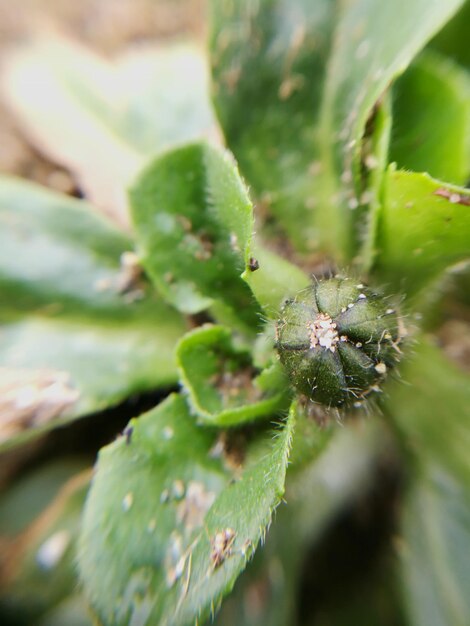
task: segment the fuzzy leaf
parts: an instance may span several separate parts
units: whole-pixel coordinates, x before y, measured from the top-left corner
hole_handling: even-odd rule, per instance
[[[270,522],[272,511],[283,495],[286,466],[293,426],[292,418],[279,430],[258,431],[243,443],[243,437],[227,457],[215,431],[199,428],[189,414],[184,398],[173,395],[158,407],[130,424],[133,431],[130,439],[122,438],[101,451],[96,474],[85,510],[79,560],[81,578],[96,616],[103,625],[123,626],[133,623],[171,625],[193,623],[198,616],[202,619],[232,587]]]
[[[201,51],[194,45],[183,44],[126,52],[112,63],[68,39],[48,36],[22,48],[7,59],[3,82],[4,92],[9,106],[18,117],[25,131],[36,146],[51,159],[65,166],[74,173],[88,198],[122,224],[129,224],[126,188],[142,166],[146,157],[177,143],[209,135],[216,135],[215,126],[207,95],[207,72]],[[175,81],[174,76],[184,76],[184,80]]]
[[[403,292],[409,296],[409,307],[418,302],[421,291],[439,278],[451,266],[470,257],[470,192],[465,189],[441,183],[424,174],[400,171],[396,171],[393,166],[388,169],[384,183],[383,204],[376,243],[378,252],[375,271],[377,278],[388,286],[393,293]]]
[[[465,185],[470,173],[470,76],[455,64],[438,54],[427,51],[421,55],[397,82],[393,90],[394,96],[393,116],[394,122],[390,154],[390,161],[396,161],[399,168],[413,170],[417,172],[426,172],[435,178],[456,184]]]
[[[459,483],[438,465],[428,463],[419,473],[407,497],[403,514],[402,538],[399,544],[402,559],[404,583],[403,588],[408,607],[409,616],[413,626],[464,626],[470,623],[470,602],[467,583],[470,579],[470,563],[468,557],[468,550],[470,543],[470,495],[467,483]]]
[[[91,212],[87,204],[50,192],[16,179],[2,178],[0,182],[0,288],[3,296],[0,305],[0,388],[0,441],[14,443],[69,419],[102,409],[134,393],[176,382],[176,372],[172,350],[185,329],[185,324],[177,314],[151,294],[148,283],[139,275],[139,264],[121,265],[131,247],[130,241],[106,221]]]
[[[231,332],[220,326],[205,326],[197,329],[185,336],[178,345],[176,354],[179,367],[181,380],[188,394],[191,408],[201,423],[223,426],[233,426],[262,417],[271,416],[288,407],[291,396],[288,383],[282,370],[277,364],[257,375],[248,351],[234,345]]]
[[[216,301],[220,301],[247,324],[257,324],[257,312],[249,289],[240,277],[247,261],[245,250],[253,229],[253,219],[250,201],[229,155],[203,144],[193,144],[170,152],[152,162],[143,172],[131,191],[131,201],[139,251],[143,264],[165,298],[184,313],[195,313],[207,308]]]
[[[323,1],[312,4],[303,1],[263,0],[254,4],[248,0],[214,0],[211,4],[213,17],[212,53],[216,105],[227,140],[256,194],[276,216],[297,247],[312,249],[318,243],[342,263],[354,252],[351,208],[358,207],[359,176],[364,129],[372,109],[393,79],[402,72],[427,41],[457,10],[463,1],[400,0],[399,4],[373,0],[362,0],[352,3]]]

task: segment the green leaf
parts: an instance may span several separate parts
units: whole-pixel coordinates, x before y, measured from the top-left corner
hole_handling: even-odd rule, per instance
[[[453,59],[468,70],[470,70],[470,50],[467,44],[467,31],[470,18],[470,2],[465,0],[457,13],[436,36],[430,43],[430,47]]]
[[[305,554],[304,549],[297,533],[295,513],[290,505],[280,507],[276,512],[265,541],[256,552],[253,559],[239,578],[230,594],[224,601],[214,620],[207,622],[219,626],[284,626],[297,624],[298,594]]]
[[[470,603],[468,591],[468,581],[470,577],[470,566],[468,555],[470,540],[470,503],[468,483],[458,482],[438,465],[430,463],[422,467],[407,497],[403,514],[402,537],[399,544],[403,570],[403,590],[407,602],[409,617],[413,626],[466,626],[470,621]]]
[[[153,325],[145,321],[127,324],[118,321],[111,323],[89,323],[85,320],[76,322],[30,318],[2,326],[0,330],[0,370],[2,374],[0,404],[2,411],[0,438],[1,448],[17,445],[50,429],[87,414],[101,410],[140,392],[174,384],[178,381],[173,348],[184,330],[166,317],[155,318]]]
[[[344,222],[348,220],[346,205],[353,209],[361,200],[354,195],[360,190],[359,181],[363,134],[374,107],[395,77],[401,74],[426,43],[452,16],[462,4],[464,0],[449,0],[445,2],[438,0],[400,0],[394,3],[372,0],[361,0],[353,3],[338,3],[339,12],[330,54],[319,123],[319,137],[320,152],[328,171],[333,173],[326,185],[327,199],[337,192],[339,179],[346,181],[340,198],[319,203],[321,209],[316,213],[321,230],[329,240],[331,249],[344,239]]]
[[[311,210],[315,201],[315,187],[311,180],[320,166],[315,160],[315,121],[320,103],[324,65],[329,43],[333,3],[324,0],[306,5],[302,0],[295,0],[289,3],[269,0],[255,3],[249,1],[215,0],[211,3],[213,29],[211,40],[215,103],[228,144],[236,156],[242,171],[253,187],[255,196],[272,213],[287,232],[296,247],[313,248],[316,232],[311,217]]]
[[[401,73],[427,41],[462,4],[462,0],[439,1],[417,0],[392,3],[363,0],[354,3],[322,1],[312,4],[297,0],[287,3],[282,0],[263,0],[254,4],[248,0],[215,0],[211,3],[213,19],[212,50],[215,102],[227,140],[257,196],[277,218],[297,248],[312,249],[318,245],[343,263],[355,252],[352,209],[359,206],[361,189],[359,177],[364,130],[371,112],[392,80]]]
[[[0,180],[0,288],[2,292],[0,307],[0,328],[1,408],[0,441],[14,444],[65,421],[106,407],[135,393],[176,382],[176,368],[173,355],[174,346],[185,330],[184,319],[150,293],[151,286],[139,275],[139,266],[133,259],[130,241],[105,220],[92,212],[88,204],[46,191],[22,181],[5,177]]]
[[[185,313],[196,313],[216,303],[216,312],[221,316],[239,320],[254,331],[259,324],[258,311],[250,291],[240,275],[248,263],[247,248],[253,229],[252,207],[245,189],[229,155],[202,143],[179,148],[157,159],[146,168],[131,191],[131,201],[139,251],[144,265],[160,291],[170,303]]]
[[[469,377],[449,361],[440,350],[421,334],[412,349],[412,354],[408,354],[400,368],[401,379],[388,386],[385,408],[398,427],[407,446],[413,454],[430,464],[437,463],[449,473],[454,475],[463,485],[470,485],[470,462],[468,451],[470,444],[470,422],[468,412],[470,404],[470,392]]]
[[[288,453],[293,426],[292,418],[280,429],[253,432],[251,438],[228,440],[226,449],[215,431],[198,427],[190,415],[183,397],[173,395],[157,408],[131,423],[132,435],[130,439],[122,438],[101,451],[96,474],[85,510],[79,559],[81,579],[96,616],[103,625],[123,626],[132,623],[185,624],[207,615],[230,589],[266,530],[273,510],[282,497]]]
[[[77,583],[76,574],[75,553],[80,525],[82,509],[91,478],[91,470],[87,469],[69,480],[62,488],[52,502],[32,524],[14,541],[10,542],[2,555],[2,588],[0,598],[0,612],[14,619],[14,623],[31,623],[74,591]]]
[[[179,343],[176,353],[181,380],[188,394],[191,409],[201,423],[220,426],[233,426],[262,417],[272,416],[288,407],[291,395],[288,382],[281,367],[277,364],[257,375],[248,350],[236,346],[229,330],[219,326],[203,326],[186,335]]]
[[[268,318],[277,320],[284,300],[291,297],[310,284],[309,277],[299,268],[262,245],[255,236],[248,248],[251,259],[255,259],[258,266],[253,272],[249,265],[241,276],[249,286]]]
[[[121,263],[133,246],[131,240],[120,232],[113,224],[99,215],[87,203],[48,190],[20,179],[4,176],[0,180],[0,288],[2,293],[1,314],[14,316],[28,312],[39,312],[44,315],[78,317],[88,314],[94,318],[132,318],[143,309],[141,303],[132,302],[133,296],[140,300],[148,289],[142,281],[132,280],[132,267],[128,273]]]
[[[9,106],[18,117],[22,128],[37,147],[51,159],[62,164],[74,173],[88,198],[123,224],[128,224],[126,187],[142,167],[145,157],[181,142],[216,134],[215,126],[207,92],[207,69],[201,50],[193,44],[176,44],[130,51],[110,62],[72,41],[50,35],[25,46],[7,59],[4,77],[4,89]],[[176,81],[174,77],[184,75],[185,79]]]
[[[393,113],[394,123],[390,153],[390,161],[396,161],[399,168],[425,172],[438,179],[457,184],[465,185],[470,172],[470,76],[456,65],[438,54],[427,51],[420,56],[397,82],[394,88],[394,102]]]
[[[470,191],[437,181],[424,174],[396,171],[393,166],[388,169],[384,183],[383,202],[376,245],[378,250],[375,272],[379,281],[386,283],[390,291],[406,293],[408,297],[407,306],[416,306],[423,291],[439,278],[449,267],[470,257]]]

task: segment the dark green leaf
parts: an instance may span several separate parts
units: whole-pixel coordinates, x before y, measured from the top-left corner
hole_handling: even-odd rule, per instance
[[[201,423],[220,426],[233,426],[262,417],[272,416],[289,406],[291,395],[288,383],[278,363],[257,375],[248,351],[235,345],[230,331],[220,326],[203,326],[186,335],[179,343],[176,354],[182,382],[188,394],[191,409]]]
[[[349,258],[354,250],[352,226],[354,221],[350,210],[360,206],[362,190],[359,178],[364,130],[372,110],[394,78],[402,72],[426,42],[462,4],[462,0],[443,2],[423,0],[400,0],[399,4],[366,0],[353,3],[320,1],[313,4],[298,0],[287,3],[281,0],[248,1],[214,0],[211,4],[213,13],[212,56],[216,104],[228,142],[259,199],[272,211],[298,248],[311,249],[319,245],[341,262]]]
[[[189,413],[183,398],[173,395],[157,408],[131,423],[132,435],[130,439],[123,438],[102,450],[92,489],[85,510],[80,553],[80,575],[94,611],[104,625],[123,626],[132,623],[185,624],[205,615],[220,602],[222,596],[229,591],[265,532],[273,510],[283,495],[286,466],[293,426],[292,417],[281,429],[260,431],[243,443],[243,438],[227,449],[214,431],[198,427]]]
[[[213,28],[211,45],[215,101],[228,144],[235,154],[242,171],[253,186],[256,197],[274,214],[297,247],[314,248],[316,233],[311,213],[316,201],[314,177],[321,165],[315,150],[315,123],[320,105],[324,72],[332,26],[330,17],[335,5],[327,0],[307,4],[301,0],[286,2],[267,0],[255,3],[248,0],[214,0],[211,4]]]

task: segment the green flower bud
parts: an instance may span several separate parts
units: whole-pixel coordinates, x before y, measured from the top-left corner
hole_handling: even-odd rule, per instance
[[[292,383],[298,391],[313,400],[330,407],[342,407],[359,402],[372,391],[378,389],[377,384],[398,360],[400,355],[398,345],[400,340],[399,319],[396,312],[385,299],[364,286],[349,279],[337,277],[319,281],[301,292],[293,299],[286,301],[276,328],[277,350]]]

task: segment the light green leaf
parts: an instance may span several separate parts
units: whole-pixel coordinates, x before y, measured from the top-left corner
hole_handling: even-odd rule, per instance
[[[435,178],[456,184],[465,185],[470,173],[470,75],[441,55],[427,51],[421,55],[397,82],[393,91],[394,96],[393,114],[394,122],[390,154],[390,161],[396,161],[399,168],[413,170],[417,172],[426,172]]]
[[[401,379],[388,386],[385,407],[387,412],[394,421],[402,435],[405,444],[413,454],[430,464],[437,463],[464,485],[470,485],[470,458],[468,454],[470,443],[470,390],[469,377],[449,361],[439,349],[428,340],[424,335],[420,335],[400,368]]]
[[[203,326],[186,335],[178,344],[176,355],[180,371],[180,378],[187,392],[191,409],[201,423],[220,426],[232,426],[263,417],[273,416],[289,406],[291,395],[288,382],[281,367],[278,363],[257,375],[248,350],[236,346],[230,331],[220,326]]]
[[[111,62],[70,40],[50,36],[35,41],[28,47],[24,46],[7,60],[3,82],[5,96],[10,107],[20,120],[21,126],[38,149],[73,172],[88,198],[124,225],[128,224],[126,188],[141,168],[146,157],[177,143],[206,136],[217,136],[207,93],[207,69],[201,50],[193,44],[175,44],[157,48],[149,47],[128,51]],[[175,81],[175,76],[186,78]]]
[[[319,245],[341,263],[351,259],[357,244],[352,210],[361,204],[362,183],[360,177],[363,134],[372,111],[392,80],[401,73],[430,38],[457,10],[463,1],[400,0],[399,4],[373,0],[362,0],[352,3],[269,0],[253,3],[248,0],[215,0],[211,3],[213,18],[212,50],[215,102],[228,143],[239,161],[241,169],[253,186],[257,197],[277,218],[297,248],[312,249]]]
[[[383,203],[376,244],[378,251],[375,272],[377,279],[386,284],[390,291],[406,293],[408,297],[407,306],[416,306],[425,289],[453,265],[470,257],[470,191],[433,180],[428,175],[396,170],[390,166],[384,182]]]
[[[226,449],[215,431],[198,427],[189,413],[184,398],[173,395],[157,408],[131,423],[132,435],[130,439],[122,438],[101,451],[97,469],[85,510],[79,559],[81,579],[96,616],[103,625],[123,626],[133,623],[171,625],[191,623],[209,613],[232,587],[265,532],[273,511],[283,494],[286,466],[293,426],[292,418],[280,429],[254,432],[251,437],[228,440]]]
[[[263,308],[264,312],[268,318],[277,320],[284,300],[293,296],[310,284],[309,277],[299,268],[262,245],[259,239],[254,237],[249,248],[250,258],[256,260],[258,267],[254,272],[249,266],[243,273],[242,277],[249,286],[257,300]]]
[[[466,626],[470,621],[470,603],[468,591],[468,582],[470,578],[470,563],[468,557],[470,541],[470,503],[468,483],[459,483],[437,464],[427,463],[422,467],[407,496],[403,513],[402,537],[399,545],[403,569],[403,589],[411,622],[415,626]]]

